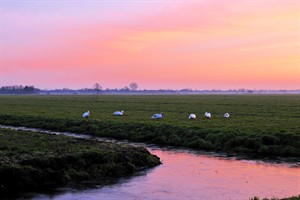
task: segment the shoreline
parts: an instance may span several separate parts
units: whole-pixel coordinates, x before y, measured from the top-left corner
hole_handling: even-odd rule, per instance
[[[70,132],[80,134],[84,133],[87,135],[112,138],[117,140],[122,139],[126,139],[135,142],[142,142],[162,146],[170,146],[182,148],[189,148],[197,150],[212,151],[219,153],[223,153],[230,156],[242,156],[257,158],[290,158],[299,162],[300,152],[297,148],[298,136],[293,134],[284,133],[270,134],[272,133],[256,134],[233,133],[229,131],[220,132],[220,130],[211,129],[209,133],[202,129],[197,127],[189,127],[187,128],[179,126],[166,124],[147,124],[136,122],[119,122],[92,120],[83,120],[55,118],[48,118],[29,116],[0,115],[0,124],[11,126],[20,126],[43,129],[47,130],[65,132]],[[296,144],[291,147],[290,144]],[[285,141],[284,143],[279,141]]]
[[[68,190],[68,188],[72,190],[72,188],[77,190],[77,189],[81,190],[90,189],[96,186],[95,188],[101,187],[108,184],[113,184],[118,182],[119,180],[118,178],[114,178],[116,179],[105,180],[105,183],[97,181],[93,182],[88,181],[84,182],[76,182],[75,184],[67,185],[64,187],[56,188],[48,190],[39,190],[34,192],[49,193],[60,193],[59,191],[66,189]],[[24,197],[30,198],[32,196],[30,195],[34,195],[37,193],[22,193],[21,195]],[[300,198],[296,196],[294,197],[286,198],[282,198],[282,200],[297,200]],[[178,152],[184,151],[188,151],[191,153],[196,153],[196,151],[185,149],[179,149]],[[127,141],[118,141],[111,141],[113,142],[118,142],[117,144],[119,145],[126,144]],[[87,136],[88,137],[84,139],[86,140],[96,140],[99,138],[91,137]],[[73,134],[71,133],[67,133],[69,137],[76,136],[80,137],[81,135]],[[172,147],[170,147],[171,149],[167,147],[162,147],[162,149],[167,149],[172,151]],[[137,143],[133,143],[134,146],[139,146],[143,144]],[[131,175],[127,176],[122,176],[126,179],[131,177]],[[278,200],[280,199],[274,197],[270,200]],[[36,134],[38,134],[42,135],[46,133],[41,132],[40,132]],[[24,131],[25,130],[21,130],[18,132],[23,133]],[[237,157],[233,158],[238,160],[241,159]],[[50,133],[48,130],[48,134],[57,134],[55,133]],[[209,153],[206,155],[210,155],[215,156],[214,154],[209,154]],[[3,129],[2,127],[0,130],[0,135],[1,133],[1,129]],[[56,133],[59,134],[65,134],[63,133]],[[218,158],[221,155],[217,155]],[[45,130],[41,130],[39,131],[44,131],[45,132]],[[151,148],[151,145],[148,146]],[[155,150],[157,148],[155,147],[154,147]],[[28,132],[28,129],[27,131],[24,132]],[[82,135],[82,136],[86,136],[85,135]],[[156,147],[158,148],[160,148],[161,147]],[[176,151],[176,149],[173,149],[174,150]],[[228,158],[231,159],[231,157]],[[8,128],[10,127],[5,127]],[[16,196],[19,197],[21,196]],[[268,198],[263,198],[266,199]],[[253,199],[256,200],[258,199]]]
[[[31,191],[46,190],[66,186],[83,186],[87,184],[93,184],[109,183],[116,180],[121,177],[127,177],[142,169],[157,166],[161,163],[158,157],[149,153],[149,151],[142,147],[136,147],[129,145],[116,144],[108,142],[102,142],[94,140],[87,140],[69,137],[61,135],[49,135],[25,131],[16,131],[5,129],[0,129],[1,148],[0,173],[1,178],[0,183],[0,196],[6,197],[16,193],[20,193],[24,191]]]
[[[184,147],[164,146],[159,145],[151,143],[132,141],[125,139],[118,139],[106,137],[98,137],[94,135],[82,134],[66,132],[61,132],[42,129],[38,128],[24,127],[9,126],[0,124],[0,129],[6,129],[18,131],[26,131],[54,135],[62,135],[70,137],[90,140],[91,139],[95,139],[101,142],[110,142],[118,144],[123,144],[137,146],[142,146],[146,148],[158,148],[175,151],[187,151],[193,153],[200,153],[204,155],[209,155],[221,158],[229,159],[242,160],[254,160],[266,162],[271,163],[280,164],[285,163],[294,165],[295,167],[300,166],[300,159],[296,157],[272,157],[258,156],[254,154],[235,154],[223,152],[219,152],[200,150],[189,148]]]

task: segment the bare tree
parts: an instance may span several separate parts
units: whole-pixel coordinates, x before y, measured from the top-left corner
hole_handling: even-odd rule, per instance
[[[130,86],[131,90],[137,90],[138,86],[139,85],[135,82],[131,82],[133,83],[130,83],[129,88]]]
[[[101,92],[103,88],[102,87],[99,83],[95,83],[94,86],[95,91],[96,89],[97,94],[99,94],[100,90]]]

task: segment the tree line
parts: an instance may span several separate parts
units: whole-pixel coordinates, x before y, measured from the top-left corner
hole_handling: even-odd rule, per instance
[[[39,93],[40,89],[33,87],[35,86],[29,86],[16,85],[12,86],[2,86],[0,89],[0,94],[35,94]]]
[[[138,88],[138,84],[135,82],[133,82],[129,84],[129,88],[128,86],[126,86],[118,91],[136,91]],[[103,92],[103,87],[98,83],[95,83],[93,87],[95,90],[98,95],[102,90]],[[105,90],[109,90],[111,89],[107,89]]]
[[[0,94],[124,94],[128,93],[141,94],[299,94],[300,90],[259,90],[239,89],[219,90],[221,89],[203,90],[196,90],[188,88],[178,90],[174,89],[166,89],[150,90],[148,89],[138,90],[138,85],[135,81],[126,86],[119,88],[108,88],[104,89],[99,83],[96,83],[89,88],[76,89],[72,89],[66,88],[60,89],[44,90],[36,88],[33,86],[24,86],[20,85],[8,86],[2,86],[0,89]]]

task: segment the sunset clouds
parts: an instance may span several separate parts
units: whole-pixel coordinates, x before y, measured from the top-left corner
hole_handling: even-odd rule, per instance
[[[255,89],[299,89],[299,61],[299,1],[295,1],[173,1],[16,1],[4,1],[0,2],[2,7],[1,29],[2,39],[2,54],[1,85],[30,84],[40,88],[76,88],[91,87],[95,82],[99,82],[104,88],[120,88],[134,81],[138,83],[141,89],[157,89],[161,88],[226,89],[244,88]]]

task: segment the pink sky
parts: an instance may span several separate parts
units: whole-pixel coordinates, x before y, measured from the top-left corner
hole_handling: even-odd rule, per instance
[[[173,0],[147,1],[114,0],[110,1],[73,1],[69,0],[45,1],[27,1],[1,0],[1,86],[8,85],[33,85],[42,89],[67,88],[77,89],[93,86],[97,81],[105,88],[122,88],[132,82],[137,82],[140,89],[180,89],[184,88],[201,89],[300,89],[300,61],[299,57],[300,41],[299,37],[300,9],[299,0],[242,0],[203,0],[171,1]]]

